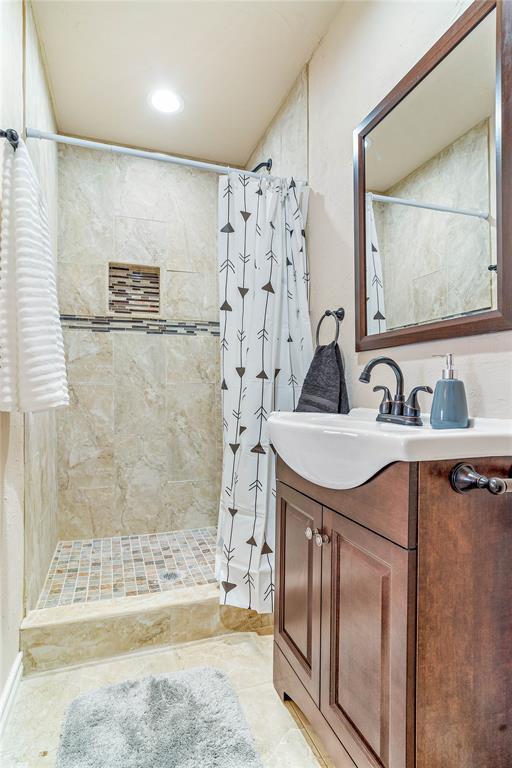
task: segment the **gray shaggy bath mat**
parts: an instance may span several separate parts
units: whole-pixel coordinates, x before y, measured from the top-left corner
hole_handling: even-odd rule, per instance
[[[69,707],[61,736],[56,768],[262,768],[250,731],[235,694],[226,676],[217,669],[206,667],[132,681],[94,690],[75,699]]]

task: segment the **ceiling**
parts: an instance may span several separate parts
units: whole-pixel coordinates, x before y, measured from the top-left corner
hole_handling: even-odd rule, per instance
[[[340,7],[339,0],[295,0],[195,1],[116,0],[112,1],[36,0],[33,4],[36,23],[46,61],[59,132],[236,165],[244,165],[304,65],[308,60]],[[157,87],[170,87],[184,100],[184,111],[171,115],[159,114],[148,104],[148,94]]]
[[[366,152],[366,187],[375,192],[384,192],[434,156],[480,122],[494,114],[496,71],[495,61],[496,39],[496,12],[492,11],[394,110],[368,134]]]

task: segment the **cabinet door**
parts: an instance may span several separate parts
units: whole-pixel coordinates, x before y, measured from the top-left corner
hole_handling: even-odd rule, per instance
[[[277,593],[275,616],[275,640],[313,700],[319,706],[320,644],[321,557],[323,549],[315,544],[314,538],[308,538],[310,531],[322,529],[322,509],[320,505],[283,484],[278,482],[276,547],[277,559],[276,565]]]
[[[367,767],[408,768],[414,764],[414,657],[415,551],[407,550],[329,510],[323,509],[324,529],[331,541],[323,546],[321,710],[359,768]]]

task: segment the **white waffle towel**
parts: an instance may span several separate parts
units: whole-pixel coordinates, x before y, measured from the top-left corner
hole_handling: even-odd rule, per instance
[[[40,411],[69,404],[69,400],[62,332],[58,307],[55,260],[52,253],[47,211],[38,180],[25,144],[21,139],[15,152],[6,141],[4,147],[2,203],[0,249],[0,411]]]

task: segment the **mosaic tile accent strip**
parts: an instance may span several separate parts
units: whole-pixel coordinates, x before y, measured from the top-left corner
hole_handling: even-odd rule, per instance
[[[109,263],[109,310],[115,313],[125,315],[158,314],[160,307],[160,267],[142,266],[114,263]]]
[[[37,609],[162,592],[177,588],[216,582],[215,566],[216,527],[202,528],[151,534],[135,535],[85,540],[59,541],[44,586],[37,605]]]
[[[83,330],[88,329],[95,332],[126,331],[133,331],[151,334],[187,334],[192,335],[201,334],[220,335],[220,325],[218,321],[181,321],[156,318],[151,319],[104,316],[85,316],[66,314],[61,314],[60,319],[63,327]]]

